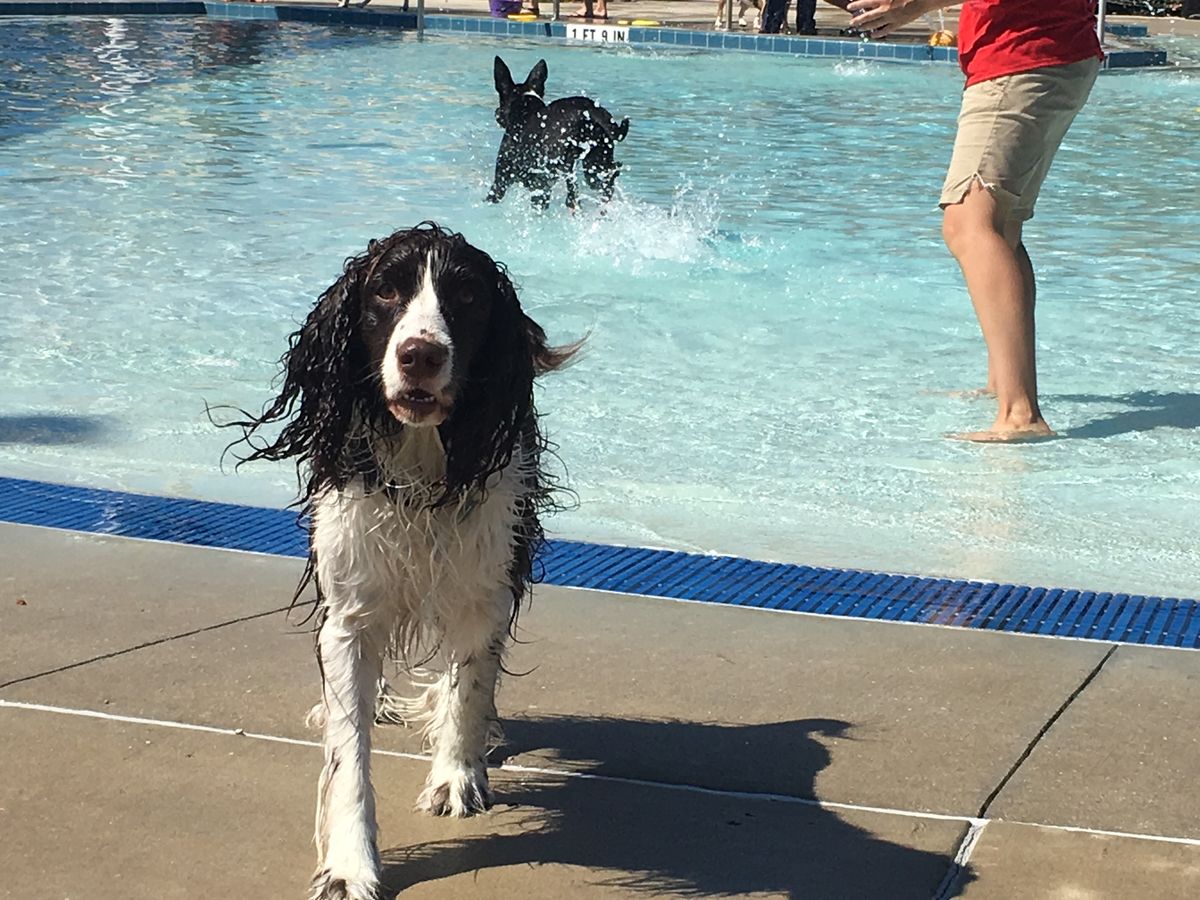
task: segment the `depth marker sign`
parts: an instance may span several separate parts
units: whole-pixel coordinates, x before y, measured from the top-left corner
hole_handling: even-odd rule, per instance
[[[567,24],[566,29],[566,37],[571,40],[585,41],[605,44],[618,43],[628,43],[628,28],[622,27]]]

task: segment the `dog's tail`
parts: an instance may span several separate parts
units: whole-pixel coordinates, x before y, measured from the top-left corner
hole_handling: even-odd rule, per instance
[[[588,120],[598,126],[604,136],[610,142],[614,143],[624,140],[628,132],[630,121],[627,117],[618,122],[615,121],[610,111],[595,103]]]

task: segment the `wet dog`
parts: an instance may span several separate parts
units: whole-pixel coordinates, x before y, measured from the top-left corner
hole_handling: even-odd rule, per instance
[[[559,99],[547,104],[544,99],[548,70],[544,60],[540,60],[522,83],[516,85],[507,65],[497,56],[494,63],[494,76],[498,99],[496,121],[504,130],[496,162],[494,182],[486,200],[499,203],[513,184],[521,184],[529,191],[532,204],[541,210],[548,207],[553,186],[560,180],[566,183],[566,206],[573,211],[578,207],[578,170],[582,171],[584,182],[606,202],[611,199],[622,164],[613,159],[615,144],[623,140],[628,132],[629,120],[615,121],[610,112],[589,98],[578,96]]]
[[[539,515],[554,507],[554,479],[542,466],[547,444],[534,403],[534,379],[566,365],[579,346],[552,347],[540,326],[524,312],[505,268],[457,233],[426,223],[369,243],[366,252],[347,260],[341,277],[324,292],[288,345],[280,394],[259,413],[239,422],[251,460],[296,460],[302,480],[302,504],[310,523],[310,556],[298,591],[316,581],[317,657],[323,693],[309,720],[322,726],[325,764],[319,781],[316,834],[318,862],[310,900],[374,900],[381,897],[374,794],[370,779],[371,728],[374,718],[398,719],[421,728],[433,757],[417,807],[436,816],[469,816],[493,805],[484,755],[498,733],[495,690],[516,613],[534,578],[533,560],[544,537]],[[421,695],[408,701],[380,688],[386,659],[420,660],[433,675]]]

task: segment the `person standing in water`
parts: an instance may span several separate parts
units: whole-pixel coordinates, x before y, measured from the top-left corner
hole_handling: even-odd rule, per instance
[[[989,430],[950,435],[960,439],[985,442],[1029,441],[1055,436],[1039,408],[1036,371],[1034,310],[1036,293],[1034,273],[1022,236],[1022,224],[1032,216],[1037,196],[1061,141],[1089,95],[1104,57],[1097,34],[1095,0],[964,0],[959,19],[959,61],[966,78],[953,153],[941,196],[944,241],[960,266],[989,352],[987,391],[999,402],[996,417]],[[925,14],[954,4],[949,0],[852,0],[847,7],[854,16],[850,25],[879,38]]]

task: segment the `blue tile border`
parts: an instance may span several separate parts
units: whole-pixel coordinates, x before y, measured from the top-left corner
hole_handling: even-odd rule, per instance
[[[1200,649],[1200,600],[1138,596],[822,568],[680,552],[551,539],[539,559],[546,584],[727,605],[883,621],[904,622],[1176,648]],[[306,535],[294,511],[145,495],[0,477],[0,521],[301,558],[306,555]]]
[[[221,20],[271,20],[406,29],[416,29],[416,15],[413,11],[342,8],[327,6],[240,2],[198,2],[194,0],[157,0],[153,2],[113,2],[109,0],[44,0],[0,0],[0,16],[99,15],[202,15]],[[911,62],[957,63],[957,49],[916,44],[877,43],[846,39],[810,38],[721,32],[665,27],[660,28],[629,26],[629,44],[668,44],[753,52],[779,52],[801,56],[895,60]],[[525,22],[479,16],[426,14],[425,29],[436,32],[566,39],[566,23],[547,20]],[[1109,49],[1105,68],[1136,68],[1167,65],[1166,51],[1151,49]],[[1136,32],[1146,26],[1110,25],[1107,30],[1116,35],[1141,36]]]
[[[1167,56],[1166,51],[1153,49],[1145,50],[1106,50],[1106,56],[1104,67],[1109,69],[1158,67],[1167,65]]]
[[[205,3],[194,0],[154,0],[150,3],[137,0],[123,0],[117,3],[106,0],[73,0],[69,2],[39,1],[4,2],[0,0],[0,17],[16,16],[87,15],[151,15],[155,16],[178,15],[206,15]]]
[[[1143,24],[1121,23],[1114,23],[1106,21],[1104,30],[1107,33],[1122,37],[1136,37],[1140,38],[1149,36],[1149,27]]]

